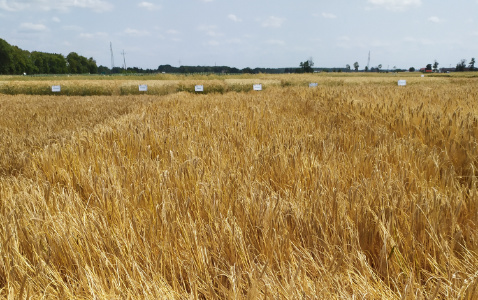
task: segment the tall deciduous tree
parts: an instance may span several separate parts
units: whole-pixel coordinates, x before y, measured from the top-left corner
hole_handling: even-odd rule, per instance
[[[0,40],[0,74],[11,74],[13,70],[12,71],[13,57],[13,52],[12,48],[5,40],[1,39]]]
[[[298,73],[313,73],[313,68],[312,68],[314,64],[312,58],[309,58],[308,60],[304,62],[300,62],[300,68],[298,69],[297,70]]]
[[[97,67],[96,62],[92,59],[94,58],[87,59],[86,57],[78,55],[76,52],[72,52],[70,53],[69,53],[66,59],[68,64],[68,71],[73,74],[98,73],[97,72]]]
[[[460,71],[461,72],[465,71],[466,65],[466,61],[467,60],[463,59],[457,64],[456,69],[456,71]]]
[[[438,67],[439,63],[435,60],[433,66],[433,72],[438,72]]]
[[[471,58],[471,60],[469,64],[469,69],[470,71],[474,71],[475,69],[475,65],[474,67],[475,63],[475,58],[473,58],[475,57]]]
[[[357,71],[358,71],[359,67],[359,63],[357,62],[356,62],[352,65],[354,66],[354,70]]]

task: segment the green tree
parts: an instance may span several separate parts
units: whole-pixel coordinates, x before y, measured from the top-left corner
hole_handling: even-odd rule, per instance
[[[13,70],[12,71],[13,61],[13,51],[11,46],[5,40],[1,39],[0,40],[0,74],[11,74]]]
[[[475,69],[475,65],[474,67],[475,63],[475,58],[473,58],[475,57],[471,58],[471,60],[469,64],[469,69],[470,71],[474,71]]]
[[[463,59],[456,65],[456,71],[461,72],[465,71],[466,65],[466,61],[467,60]]]
[[[79,55],[75,52],[70,52],[66,58],[68,66],[68,71],[72,74],[81,74],[90,73],[90,64],[87,58]],[[90,63],[95,65],[96,67],[96,62],[93,61]]]
[[[428,71],[431,71],[432,69],[432,64],[427,64],[425,69]]]
[[[438,72],[438,67],[439,63],[435,60],[433,66],[433,72]]]
[[[308,60],[304,62],[300,62],[300,68],[295,71],[298,73],[313,73],[313,68],[314,63],[312,59],[313,58],[309,58]]]
[[[31,62],[29,56],[29,52],[21,49],[16,46],[11,46],[12,52],[12,57],[11,72],[12,74],[16,74],[31,73],[32,68],[31,66]]]
[[[349,71],[351,70],[351,67],[348,63],[346,66],[346,70]]]
[[[98,72],[98,68],[95,60],[91,57],[88,60],[88,70],[90,74],[97,74]]]
[[[415,72],[416,70],[414,67],[410,67],[409,70],[409,72]]]
[[[354,66],[354,70],[357,71],[358,71],[359,67],[359,63],[357,62],[356,62],[352,65]]]

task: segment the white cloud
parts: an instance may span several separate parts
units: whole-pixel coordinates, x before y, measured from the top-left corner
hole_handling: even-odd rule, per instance
[[[416,38],[408,36],[403,38],[403,42],[407,42],[412,44],[416,44],[424,46],[434,45],[435,43],[433,40],[425,38]]]
[[[226,42],[230,44],[241,44],[242,42],[242,40],[238,38],[231,38],[233,39],[228,39]]]
[[[284,18],[274,17],[276,16],[271,16],[262,22],[262,26],[264,27],[273,28],[280,28],[285,20]]]
[[[428,18],[428,21],[435,23],[439,23],[443,21],[438,17],[436,16],[432,16]]]
[[[175,35],[179,34],[179,31],[178,31],[174,29],[170,29],[166,31],[166,33],[171,35]]]
[[[33,31],[43,31],[47,30],[47,27],[45,25],[41,24],[26,23],[22,23],[21,22],[20,27],[22,30]]]
[[[340,36],[338,37],[337,38],[337,43],[336,45],[341,48],[349,48],[353,46],[355,44],[349,36]]]
[[[106,38],[108,36],[107,33],[103,32],[98,32],[94,33],[81,33],[79,36],[82,38],[88,39],[101,38]]]
[[[151,11],[157,10],[161,9],[161,6],[150,2],[143,1],[137,5],[141,8],[144,8]]]
[[[279,40],[271,39],[264,42],[267,44],[272,45],[282,46],[286,44],[285,43],[283,40]]]
[[[150,32],[145,30],[139,30],[130,28],[126,28],[124,31],[124,32],[126,35],[139,37],[144,36],[149,36],[150,34]]]
[[[82,31],[83,29],[82,27],[73,25],[68,25],[66,26],[62,26],[63,31],[64,30],[73,31]]]
[[[351,38],[347,36],[341,36],[336,39],[339,41],[351,41]]]
[[[0,8],[1,10],[12,11],[18,11],[23,10],[29,7],[28,1],[27,3],[20,3],[23,1],[14,1],[0,0]]]
[[[421,0],[368,0],[368,3],[370,3],[378,7],[382,7],[388,10],[395,11],[403,11],[411,7],[417,7],[421,6],[422,2]]]
[[[325,12],[321,14],[322,16],[323,17],[329,19],[334,19],[338,17],[334,14],[330,13],[325,13]]]
[[[213,37],[219,37],[225,35],[221,33],[216,31],[217,26],[213,25],[205,26],[207,25],[203,25],[196,28],[200,31],[202,31],[206,33],[206,35]]]
[[[212,46],[219,46],[220,44],[219,42],[215,40],[210,40],[212,41],[208,41],[207,44],[207,45]]]
[[[229,19],[235,22],[242,22],[242,19],[238,18],[237,16],[233,14],[229,14],[228,17]]]
[[[52,19],[51,20],[56,23],[60,23],[62,21],[57,17],[52,17]]]
[[[28,10],[37,11],[41,10],[45,11],[56,10],[64,11],[69,10],[72,8],[81,8],[90,9],[97,12],[101,12],[110,10],[114,7],[112,4],[106,1],[100,0],[0,0],[0,9],[8,11],[21,11]]]

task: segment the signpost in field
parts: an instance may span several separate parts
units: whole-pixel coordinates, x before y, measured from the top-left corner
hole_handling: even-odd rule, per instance
[[[254,84],[253,86],[253,90],[256,91],[262,91],[262,84]]]

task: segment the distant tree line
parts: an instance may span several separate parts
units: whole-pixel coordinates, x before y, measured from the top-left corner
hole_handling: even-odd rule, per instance
[[[245,68],[241,69],[225,66],[184,66],[174,67],[170,65],[161,65],[156,69],[144,69],[136,67],[131,67],[126,69],[119,67],[114,67],[111,69],[105,66],[97,66],[96,62],[92,57],[87,58],[74,52],[69,53],[66,57],[61,54],[57,54],[35,51],[31,52],[23,50],[16,46],[11,45],[4,40],[0,38],[0,74],[7,74],[11,75],[20,74],[84,74],[88,73],[92,74],[147,73],[164,73],[189,74],[193,73],[236,74],[251,74],[266,73],[270,74],[291,73],[311,73],[316,71],[333,72],[342,72],[359,71],[359,65],[356,61],[352,66],[347,64],[345,68],[313,68],[314,64],[312,58],[300,63],[298,68]],[[475,58],[472,58],[467,67],[465,58],[461,60],[454,69],[450,69],[442,68],[441,71],[447,70],[454,71],[478,71],[475,67]],[[439,63],[435,60],[434,64],[427,64],[426,68],[419,69],[420,71],[427,72],[439,72],[438,67]],[[363,71],[382,72],[382,65],[369,69],[367,65]],[[392,71],[396,72],[403,71],[394,67]],[[412,67],[408,70],[412,73],[416,69]]]
[[[96,74],[98,70],[95,59],[91,58],[87,59],[86,57],[81,56],[74,52],[72,52],[65,57],[60,54],[55,54],[35,51],[31,52],[23,50],[16,46],[12,46],[2,39],[0,39],[0,74],[8,74],[12,75],[19,74],[76,74],[91,73]]]

